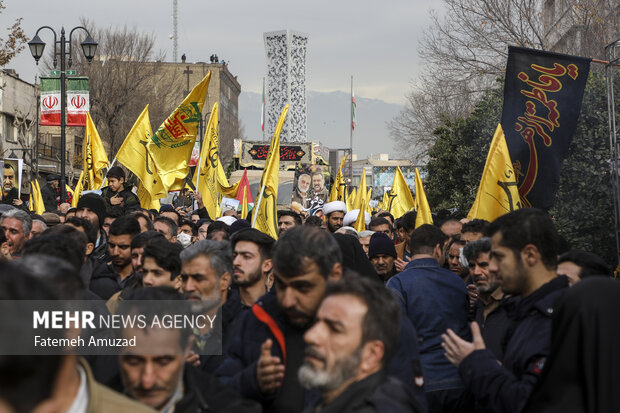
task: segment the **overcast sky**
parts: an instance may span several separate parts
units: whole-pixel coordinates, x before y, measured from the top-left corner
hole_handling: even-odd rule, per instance
[[[212,52],[229,63],[229,70],[238,77],[244,91],[260,92],[265,69],[263,32],[287,29],[300,31],[309,34],[309,44],[307,58],[307,89],[315,91],[350,91],[350,75],[354,77],[355,95],[403,104],[405,100],[404,96],[420,69],[417,47],[422,31],[430,24],[429,9],[441,7],[439,0],[390,0],[385,2],[341,0],[317,0],[310,2],[271,0],[224,1],[178,0],[179,58],[184,52],[189,62],[208,61]],[[2,30],[18,17],[23,17],[23,26],[28,36],[33,37],[37,27],[49,25],[59,32],[62,25],[69,29],[77,25],[81,16],[92,19],[98,27],[127,25],[156,35],[157,48],[166,52],[168,60],[172,60],[172,0],[107,0],[103,1],[81,0],[5,0],[6,7],[0,18]],[[27,48],[7,66],[15,68],[23,79],[33,82],[37,68]],[[51,32],[41,33],[41,38],[50,46],[52,41]]]

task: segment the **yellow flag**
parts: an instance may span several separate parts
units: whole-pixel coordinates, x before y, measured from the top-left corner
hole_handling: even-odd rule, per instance
[[[366,172],[364,167],[361,177],[357,192],[352,204],[352,209],[363,209],[362,198],[367,197],[366,178]]]
[[[356,188],[352,188],[354,189],[347,195],[346,201],[347,211],[354,209],[353,207],[353,203],[357,193],[356,190]]]
[[[424,190],[418,169],[417,167],[415,170],[415,191],[416,193],[415,204],[417,208],[417,214],[416,216],[415,229],[424,224],[433,224],[433,221],[430,208]]]
[[[468,215],[468,219],[484,219],[491,222],[500,216],[517,209],[521,207],[520,199],[514,171],[501,125],[498,125],[491,143],[482,176],[474,203]]]
[[[414,200],[400,168],[401,167],[397,167],[391,190],[387,194],[387,211],[391,213],[395,218],[399,218],[407,212],[412,210],[415,206]]]
[[[159,199],[153,199],[150,194],[145,188],[141,181],[138,183],[136,194],[140,202],[141,207],[147,209],[154,209],[159,211],[161,204]]]
[[[365,214],[366,208],[362,207],[365,205],[368,205],[368,201],[367,196],[368,192],[366,190],[362,190],[363,186],[360,186],[360,189],[357,194],[361,194],[360,205],[363,206],[359,209],[359,213],[355,222],[353,226],[358,233],[362,231],[366,230],[365,219]]]
[[[85,170],[83,170],[80,175],[79,179],[77,183],[73,194],[72,203],[72,208],[76,208],[83,189]]]
[[[183,101],[162,124],[149,140],[147,148],[163,179],[163,185],[167,192],[173,185],[177,179],[183,179],[189,174],[189,161],[196,138],[197,130],[202,114],[202,110],[207,93],[211,75],[210,71],[200,83],[196,85]]]
[[[270,236],[275,239],[278,239],[277,212],[277,200],[279,180],[280,154],[280,136],[287,113],[289,109],[288,103],[282,111],[272,138],[259,187],[259,197],[257,203],[256,210],[253,214],[253,227]]]
[[[45,212],[45,206],[42,198],[40,186],[36,177],[31,183],[32,188],[31,195],[33,203],[33,209],[35,213],[40,215]]]
[[[149,192],[151,198],[156,200],[168,194],[163,185],[162,179],[154,162],[147,149],[152,133],[148,112],[148,103],[143,111],[137,119],[118,152],[116,157],[118,161],[134,173],[140,180],[144,189]]]
[[[87,115],[84,143],[83,144],[83,165],[82,169],[86,172],[84,181],[89,189],[99,189],[103,182],[102,170],[110,165],[103,145],[89,112]]]
[[[366,210],[370,215],[372,212],[372,208],[371,208],[369,203],[372,198],[372,187],[369,187],[367,193],[365,205],[366,205]]]
[[[242,205],[241,212],[241,219],[246,219],[248,214],[247,192],[247,191],[248,190],[244,190],[243,193]]]
[[[340,165],[332,187],[330,191],[329,202],[335,201],[337,200],[344,201],[346,196],[345,187],[345,183],[343,175],[343,169],[346,159],[345,155],[341,161]]]
[[[236,197],[238,187],[240,183],[230,186],[227,179],[219,157],[219,137],[218,130],[219,108],[217,101],[213,106],[207,126],[200,155],[200,166],[196,170],[194,177],[194,182],[198,181],[197,184],[197,190],[201,193],[204,205],[210,217],[217,217],[219,207],[222,195],[232,198]]]

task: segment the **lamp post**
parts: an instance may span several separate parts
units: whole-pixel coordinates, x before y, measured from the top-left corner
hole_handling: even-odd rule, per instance
[[[73,32],[78,29],[84,30],[87,35],[86,39],[80,44],[84,54],[90,64],[95,54],[98,44],[91,36],[88,30],[82,26],[77,26],[70,31],[69,40],[66,39],[64,26],[61,29],[60,41],[57,41],[57,35],[53,28],[49,26],[42,26],[37,31],[33,39],[28,44],[32,55],[38,65],[39,60],[42,56],[46,45],[37,34],[43,29],[47,29],[51,30],[54,36],[54,69],[57,65],[58,57],[60,57],[60,77],[61,97],[60,101],[61,107],[61,148],[60,160],[61,164],[60,179],[60,203],[65,203],[66,191],[65,160],[66,152],[66,121],[65,117],[66,109],[66,74],[65,59],[68,54],[68,66],[71,67],[72,63],[71,53],[72,49],[71,40]]]

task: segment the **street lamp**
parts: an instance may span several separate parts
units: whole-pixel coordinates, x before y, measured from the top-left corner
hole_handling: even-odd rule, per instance
[[[86,39],[80,44],[83,52],[89,63],[91,62],[95,54],[98,44],[91,36],[88,30],[82,26],[77,26],[71,30],[68,41],[66,38],[64,26],[61,29],[60,41],[57,41],[57,35],[53,28],[49,26],[43,26],[38,29],[33,38],[28,44],[32,55],[38,65],[39,60],[42,56],[46,45],[37,34],[43,29],[47,29],[51,30],[54,36],[54,58],[53,62],[54,68],[57,66],[57,60],[60,56],[61,114],[61,150],[60,159],[61,165],[60,190],[60,204],[64,203],[66,194],[65,160],[66,152],[66,121],[65,117],[66,109],[66,74],[65,59],[68,54],[68,66],[71,67],[72,63],[71,53],[72,49],[71,40],[73,32],[78,29],[84,30],[87,35]],[[60,51],[56,50],[59,45]],[[68,53],[66,48],[68,44]]]

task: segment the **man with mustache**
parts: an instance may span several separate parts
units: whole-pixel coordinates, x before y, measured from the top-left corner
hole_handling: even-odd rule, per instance
[[[138,222],[134,217],[128,216],[124,216],[115,220],[110,227],[109,236],[107,243],[108,256],[107,260],[103,261],[94,270],[90,283],[90,290],[101,297],[103,299],[107,300],[118,291],[127,288],[133,288],[138,281],[132,266],[131,247],[132,239],[140,233],[140,226]]]
[[[369,279],[352,276],[347,273],[340,282],[328,284],[324,298],[317,312],[315,324],[303,335],[306,346],[305,360],[298,373],[299,380],[304,388],[320,390],[321,396],[320,403],[306,411],[336,412],[424,412],[424,408],[413,398],[409,389],[400,381],[387,376],[386,368],[397,347],[401,315],[399,304],[386,288],[377,288],[376,283]]]
[[[338,281],[343,274],[342,253],[337,242],[328,232],[312,226],[300,226],[287,231],[278,239],[273,254],[273,273],[275,280],[275,293],[271,292],[264,295],[240,318],[236,327],[239,333],[234,337],[225,360],[216,373],[223,382],[246,396],[262,403],[266,411],[277,412],[301,411],[312,402],[313,393],[304,391],[297,376],[297,371],[303,362],[304,334],[310,326],[325,292],[327,281]],[[390,366],[390,373],[414,387],[423,387],[423,377],[415,372],[419,362],[417,352],[417,337],[411,324],[401,324],[401,339],[394,362]],[[384,287],[377,281],[376,288]]]
[[[468,262],[471,276],[479,294],[474,309],[474,319],[481,327],[482,335],[487,346],[500,361],[503,357],[502,343],[510,322],[507,317],[504,304],[508,297],[503,292],[496,277],[496,273],[489,270],[491,251],[491,239],[486,237],[478,240],[469,242],[464,248],[463,253]]]
[[[229,310],[229,288],[231,280],[232,266],[232,252],[228,241],[200,240],[182,251],[180,255],[182,266],[181,274],[182,282],[181,289],[187,300],[203,304],[205,308],[205,315],[211,317],[217,317],[222,321],[213,329],[204,329],[195,331],[195,348],[187,361],[200,367],[203,371],[214,372],[223,360],[223,355],[214,355],[221,352],[227,347],[226,334],[233,322],[236,314]],[[205,351],[207,347],[215,350]]]
[[[273,256],[273,272],[277,292],[265,294],[240,318],[238,328],[239,334],[234,337],[225,360],[216,373],[221,381],[239,391],[243,396],[251,398],[262,403],[265,411],[278,412],[298,412],[303,410],[306,395],[297,377],[297,371],[303,361],[303,335],[312,322],[321,299],[328,279],[339,279],[342,274],[342,256],[337,243],[327,232],[311,226],[299,226],[286,231],[278,240]]]
[[[244,400],[236,393],[220,384],[213,376],[185,363],[191,344],[190,340],[191,330],[179,328],[149,328],[125,327],[123,337],[129,339],[136,337],[136,346],[123,348],[119,358],[122,381],[122,387],[117,383],[113,383],[115,387],[134,399],[160,412],[233,412],[260,412],[259,406]],[[183,311],[183,302],[178,292],[170,287],[159,286],[150,288],[133,290],[127,299],[131,300],[177,302],[173,308],[163,308],[171,304],[164,304],[159,308],[154,306],[150,313],[144,314],[143,307],[138,307],[140,312],[145,318],[147,326],[152,326],[153,316],[161,317],[172,314],[186,313],[190,310]],[[126,314],[131,314],[131,304],[124,307]]]

